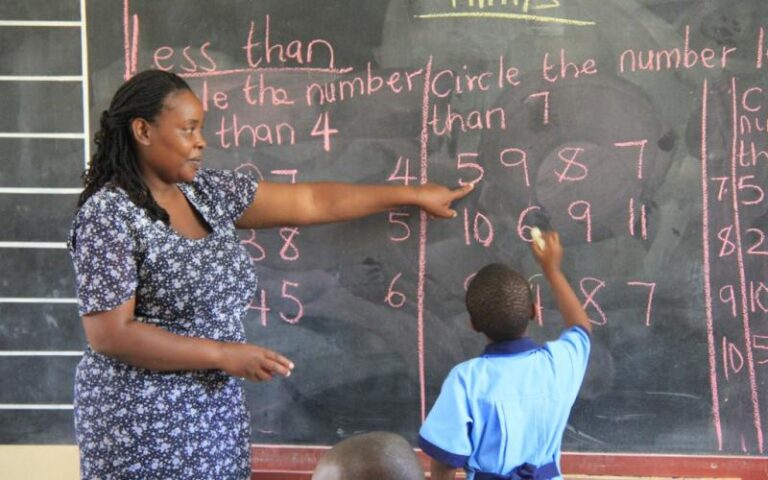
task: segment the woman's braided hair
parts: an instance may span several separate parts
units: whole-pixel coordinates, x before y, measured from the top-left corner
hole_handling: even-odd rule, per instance
[[[89,198],[105,185],[109,184],[123,189],[137,206],[144,208],[152,219],[169,223],[169,217],[166,211],[157,204],[141,176],[131,125],[132,119],[141,118],[152,122],[162,110],[166,96],[180,90],[191,90],[188,84],[176,74],[157,70],[148,70],[137,74],[123,84],[115,94],[108,109],[101,114],[100,129],[95,135],[96,152],[92,157],[89,168],[83,173],[84,189],[78,198],[78,207],[82,206]]]

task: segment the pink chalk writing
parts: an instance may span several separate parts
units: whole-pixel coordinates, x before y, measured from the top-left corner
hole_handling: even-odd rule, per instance
[[[719,188],[717,198],[718,201],[723,201],[723,197],[728,191],[727,186],[727,182],[730,177],[722,176],[720,177],[712,177],[711,180],[719,183]]]
[[[313,57],[319,54],[325,54],[327,59],[323,65],[313,65],[331,69],[335,69],[335,50],[329,41],[322,39],[314,39],[306,43],[296,39],[292,40],[286,44],[274,42],[270,35],[270,15],[265,15],[263,31],[263,36],[256,41],[257,30],[255,22],[251,22],[246,44],[243,48],[246,52],[246,57],[248,65],[253,68],[264,66],[273,66],[277,64],[281,66],[301,66],[313,64]]]
[[[416,180],[416,177],[410,175],[410,158],[399,156],[397,162],[394,169],[390,175],[387,179],[387,181],[394,182],[402,181],[403,185],[409,185],[412,180]]]
[[[529,243],[533,242],[532,238],[531,233],[532,226],[525,224],[524,223],[528,214],[532,212],[536,212],[542,209],[538,206],[534,205],[529,207],[528,207],[521,212],[518,218],[517,227],[517,233],[520,239]]]
[[[733,285],[726,285],[720,288],[719,295],[720,301],[725,304],[729,304],[731,309],[731,314],[733,318],[737,318],[737,309],[735,293]]]
[[[543,312],[541,296],[541,287],[538,283],[535,286],[535,304],[536,312],[535,314],[537,322],[539,326],[543,326]]]
[[[132,76],[137,72],[138,54],[139,23],[139,18],[137,14],[132,15],[132,29],[130,70]]]
[[[590,317],[591,322],[598,325],[607,325],[607,317],[595,299],[597,292],[605,286],[605,282],[599,279],[590,277],[586,277],[581,279],[579,284],[581,293],[585,296],[585,301],[582,308],[586,309],[591,306],[599,314],[599,319],[595,320]],[[587,292],[587,284],[592,282],[592,289]]]
[[[731,255],[736,251],[736,245],[732,239],[731,236],[733,232],[733,225],[728,225],[720,230],[717,235],[719,240],[721,240],[721,247],[719,253],[719,257],[723,257]]]
[[[286,89],[279,87],[268,85],[264,74],[259,74],[259,80],[257,85],[252,84],[252,75],[248,73],[242,90],[245,99],[248,104],[261,106],[268,105],[277,106],[288,105],[292,105],[296,102],[291,99]]]
[[[420,390],[420,416],[422,423],[426,416],[426,392],[424,346],[424,309],[426,269],[427,213],[422,209],[419,213],[419,223],[420,227],[419,236],[417,300],[417,344]],[[426,184],[428,180],[428,158],[429,128],[427,119],[429,110],[429,88],[431,76],[433,58],[429,55],[424,71],[424,86],[422,96],[422,110],[420,140],[420,184]]]
[[[637,286],[648,287],[649,290],[646,311],[645,325],[650,327],[653,299],[656,286],[656,282],[651,282],[651,283],[635,281],[631,281],[626,284],[630,286]]]
[[[757,309],[764,313],[768,313],[768,303],[763,303],[762,295],[766,295],[768,298],[768,286],[762,281],[757,282],[753,281],[750,281],[749,289],[750,305],[750,311],[754,313],[758,311]]]
[[[550,117],[549,116],[550,107],[549,102],[549,91],[544,91],[531,94],[527,97],[527,101],[529,99],[539,98],[539,97],[543,98],[542,121],[542,125],[548,125]]]
[[[549,59],[549,53],[545,53],[543,59],[542,76],[547,82],[554,83],[561,79],[571,78],[576,79],[583,75],[593,75],[597,74],[597,68],[596,61],[591,58],[584,61],[583,63],[579,64],[567,60],[565,49],[561,48],[559,52],[559,70],[556,69],[557,64],[550,64]]]
[[[737,106],[737,85],[736,78],[731,78],[732,114],[732,152],[731,159],[732,203],[736,249],[736,258],[738,269],[741,298],[741,311],[745,342],[745,349],[747,360],[747,365],[753,411],[753,420],[757,438],[758,452],[763,453],[763,437],[759,401],[757,391],[757,385],[750,339],[751,335],[749,313],[747,306],[746,278],[742,245],[740,211],[740,203],[738,197],[739,189],[737,185],[737,158],[736,149],[738,133],[737,126],[737,117],[738,113]]]
[[[558,158],[566,164],[561,171],[554,170],[560,184],[564,181],[575,182],[584,180],[588,175],[589,171],[586,165],[575,160],[584,150],[584,148],[578,147],[565,147],[558,152]],[[575,176],[569,176],[569,174],[571,167],[577,167],[579,171]]]
[[[304,309],[302,303],[299,298],[288,292],[288,288],[298,288],[300,283],[284,280],[282,284],[281,295],[284,298],[289,300],[295,304],[297,311],[293,316],[289,316],[281,312],[279,313],[281,319],[290,324],[297,324],[303,316]]]
[[[507,167],[513,167],[522,166],[526,187],[531,187],[529,175],[527,157],[527,153],[522,149],[511,147],[513,148],[507,148],[501,151],[499,157],[501,164]],[[518,161],[507,161],[507,156],[518,156]]]
[[[274,124],[265,123],[251,124],[244,123],[239,119],[237,114],[222,115],[219,129],[214,133],[219,140],[219,144],[222,148],[227,149],[234,147],[240,147],[241,143],[253,147],[263,144],[274,145],[284,145],[288,144],[292,145],[296,143],[296,131],[293,126],[285,122]],[[328,140],[326,137],[325,141],[329,149]],[[314,128],[312,133],[315,134]]]
[[[249,229],[249,238],[241,240],[241,244],[245,245],[250,257],[252,261],[256,262],[260,262],[266,258],[266,252],[262,246],[256,242],[256,231],[253,229]],[[252,254],[254,248],[256,251],[256,255]]]
[[[329,114],[328,112],[323,112],[318,118],[311,132],[311,136],[318,136],[323,138],[323,147],[326,152],[331,150],[330,139],[331,135],[338,134],[338,130],[330,127]]]
[[[615,146],[620,147],[639,147],[639,150],[637,164],[637,178],[642,180],[643,176],[643,164],[645,148],[648,140],[646,139],[637,141],[621,142],[614,143]]]
[[[297,247],[293,242],[294,237],[299,236],[299,228],[293,227],[280,228],[279,233],[280,237],[284,240],[284,243],[280,250],[280,256],[283,260],[290,261],[295,261],[299,259],[300,253]]]
[[[768,351],[768,336],[764,335],[753,335],[752,340],[753,344],[752,345],[755,350],[761,350]],[[768,363],[768,358],[765,358],[757,363],[763,365]]]
[[[131,58],[132,58],[131,47],[131,38],[129,24],[130,13],[129,6],[129,0],[124,0],[123,5],[123,33],[124,37],[123,41],[124,45],[124,69],[123,80],[126,81],[130,79],[132,75]]]
[[[636,51],[632,49],[628,49],[622,52],[619,58],[619,69],[620,73],[643,71],[656,71],[686,69],[691,69],[698,65],[706,69],[713,69],[718,68],[723,69],[727,68],[728,55],[736,51],[735,47],[723,46],[720,51],[709,48],[704,48],[696,50],[690,48],[690,26],[686,25],[684,31],[684,41],[683,48],[664,49],[658,50]]]
[[[336,81],[320,82],[309,82],[305,88],[305,102],[307,106],[330,104],[350,100],[357,97],[371,96],[379,92],[387,92],[398,94],[402,92],[409,93],[415,91],[416,80],[424,74],[424,69],[420,68],[415,70],[402,72],[398,71],[393,72],[384,77],[377,74],[372,70],[371,63],[368,61],[365,75],[358,75],[340,79]],[[353,69],[348,69],[330,73],[348,73]]]
[[[266,291],[260,288],[258,293],[260,304],[255,304],[253,300],[250,302],[248,309],[258,310],[260,313],[260,322],[263,327],[267,326],[268,315],[266,314],[271,310],[267,307],[266,300]]]
[[[431,114],[427,122],[431,129],[432,133],[437,136],[442,136],[449,135],[456,130],[463,132],[497,129],[500,130],[506,130],[506,118],[504,109],[499,107],[482,110],[472,110],[468,112],[456,112],[451,103],[447,103],[445,106],[433,105]]]
[[[469,284],[474,277],[476,276],[477,272],[474,272],[466,277],[463,284],[464,289],[465,293],[468,289]]]
[[[763,188],[759,186],[748,182],[755,179],[755,175],[746,175],[739,177],[737,189],[742,196],[744,191],[752,192],[752,200],[747,200],[741,198],[742,205],[753,205],[761,203],[765,197]]]
[[[410,218],[410,213],[406,212],[389,212],[388,218],[391,225],[395,225],[402,230],[401,236],[397,236],[393,234],[389,235],[390,240],[396,242],[400,242],[405,241],[409,239],[411,235],[411,231],[410,227],[406,221],[402,220],[402,218]]]
[[[484,247],[488,247],[492,244],[494,237],[494,227],[488,216],[480,212],[475,212],[474,217],[471,223],[468,209],[466,207],[463,211],[464,225],[465,241],[466,245],[471,245],[470,234],[470,229],[472,233],[472,239]]]
[[[435,73],[431,83],[431,91],[434,96],[438,98],[444,98],[452,95],[458,95],[475,91],[488,91],[492,82],[491,78],[493,74],[487,71],[476,74],[469,73],[466,65],[463,65],[463,73],[457,73],[448,69],[439,71]]]
[[[646,207],[643,203],[640,207],[640,235],[642,239],[647,239],[647,222]],[[629,198],[629,220],[628,224],[629,228],[629,233],[631,236],[635,236],[635,211],[634,198]]]
[[[755,238],[754,242],[747,251],[748,254],[753,255],[768,255],[768,249],[760,249],[765,242],[765,235],[763,231],[757,228],[750,228],[746,230],[746,234],[754,234]]]
[[[189,73],[193,73],[201,71],[206,72],[212,72],[217,70],[218,66],[208,52],[211,43],[208,40],[198,47],[186,46],[179,51],[169,46],[161,46],[154,51],[153,58],[153,64],[156,69],[167,71],[173,71],[179,69],[184,72]]]
[[[585,225],[585,238],[588,244],[592,242],[592,229],[591,206],[589,202],[585,201],[573,201],[568,208],[568,213],[571,218],[577,221],[583,221]],[[581,209],[580,213],[577,211]]]
[[[749,142],[749,151],[747,151],[746,145],[744,140],[739,140],[738,159],[738,163],[740,167],[753,167],[757,166],[760,159],[768,165],[768,151],[758,149],[756,144],[753,140]],[[741,120],[740,128],[746,130],[747,135],[752,133],[752,123],[748,123],[749,119],[742,115]],[[761,133],[768,132],[768,118],[765,118],[766,125],[762,126],[755,123],[755,130]]]
[[[705,78],[702,88],[700,163],[701,164],[702,204],[702,233],[705,310],[709,371],[712,405],[712,418],[719,450],[723,449],[723,440],[721,414],[720,410],[716,358],[716,352],[714,332],[714,320],[712,294],[712,266],[710,258],[709,198],[708,149],[707,139],[708,113],[708,82]]]
[[[394,308],[402,308],[405,303],[407,299],[404,293],[395,289],[395,284],[403,274],[401,272],[395,275],[389,285],[388,289],[387,294],[384,299],[385,303]]]
[[[466,181],[460,178],[458,183],[462,186],[469,185],[475,185],[483,178],[484,172],[484,168],[476,162],[464,161],[465,158],[476,159],[480,155],[477,153],[462,153],[457,155],[457,170],[467,169],[477,171],[476,177],[468,181]]]
[[[270,173],[274,175],[282,176],[286,176],[290,177],[290,182],[291,184],[295,184],[298,171],[297,169],[287,169],[283,170],[271,170]]]
[[[738,374],[742,369],[744,365],[744,356],[736,345],[728,340],[724,335],[722,341],[722,347],[723,367],[726,380],[728,381],[731,374]]]

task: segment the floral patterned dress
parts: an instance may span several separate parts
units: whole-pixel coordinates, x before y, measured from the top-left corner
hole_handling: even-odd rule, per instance
[[[191,184],[179,184],[180,189],[211,229],[210,235],[196,241],[182,236],[161,221],[152,221],[142,208],[137,207],[122,189],[106,187],[94,194],[79,210],[74,221],[69,245],[75,268],[79,314],[112,310],[135,295],[136,320],[152,324],[178,335],[209,338],[226,342],[245,342],[242,320],[257,283],[250,260],[239,240],[233,223],[251,203],[258,185],[250,177],[233,172],[202,169]],[[87,349],[76,370],[74,401],[75,431],[81,459],[81,476],[88,479],[248,479],[250,472],[249,440],[250,424],[241,380],[216,370],[163,372],[134,367]]]

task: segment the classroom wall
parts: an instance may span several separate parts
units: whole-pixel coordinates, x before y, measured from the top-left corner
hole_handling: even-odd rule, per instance
[[[3,480],[75,480],[79,478],[78,454],[76,446],[72,445],[2,445],[0,449],[0,465],[3,471],[1,475]]]

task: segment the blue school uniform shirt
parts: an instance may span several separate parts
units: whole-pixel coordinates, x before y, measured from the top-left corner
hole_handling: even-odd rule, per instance
[[[474,477],[474,471],[506,475],[525,462],[539,466],[555,461],[559,467],[562,436],[585,373],[590,351],[590,336],[583,327],[575,326],[563,331],[558,340],[540,345],[527,337],[511,341],[489,344],[481,356],[461,363],[452,369],[443,383],[442,390],[420,430],[419,445],[428,455],[449,466],[466,469],[470,480]]]

